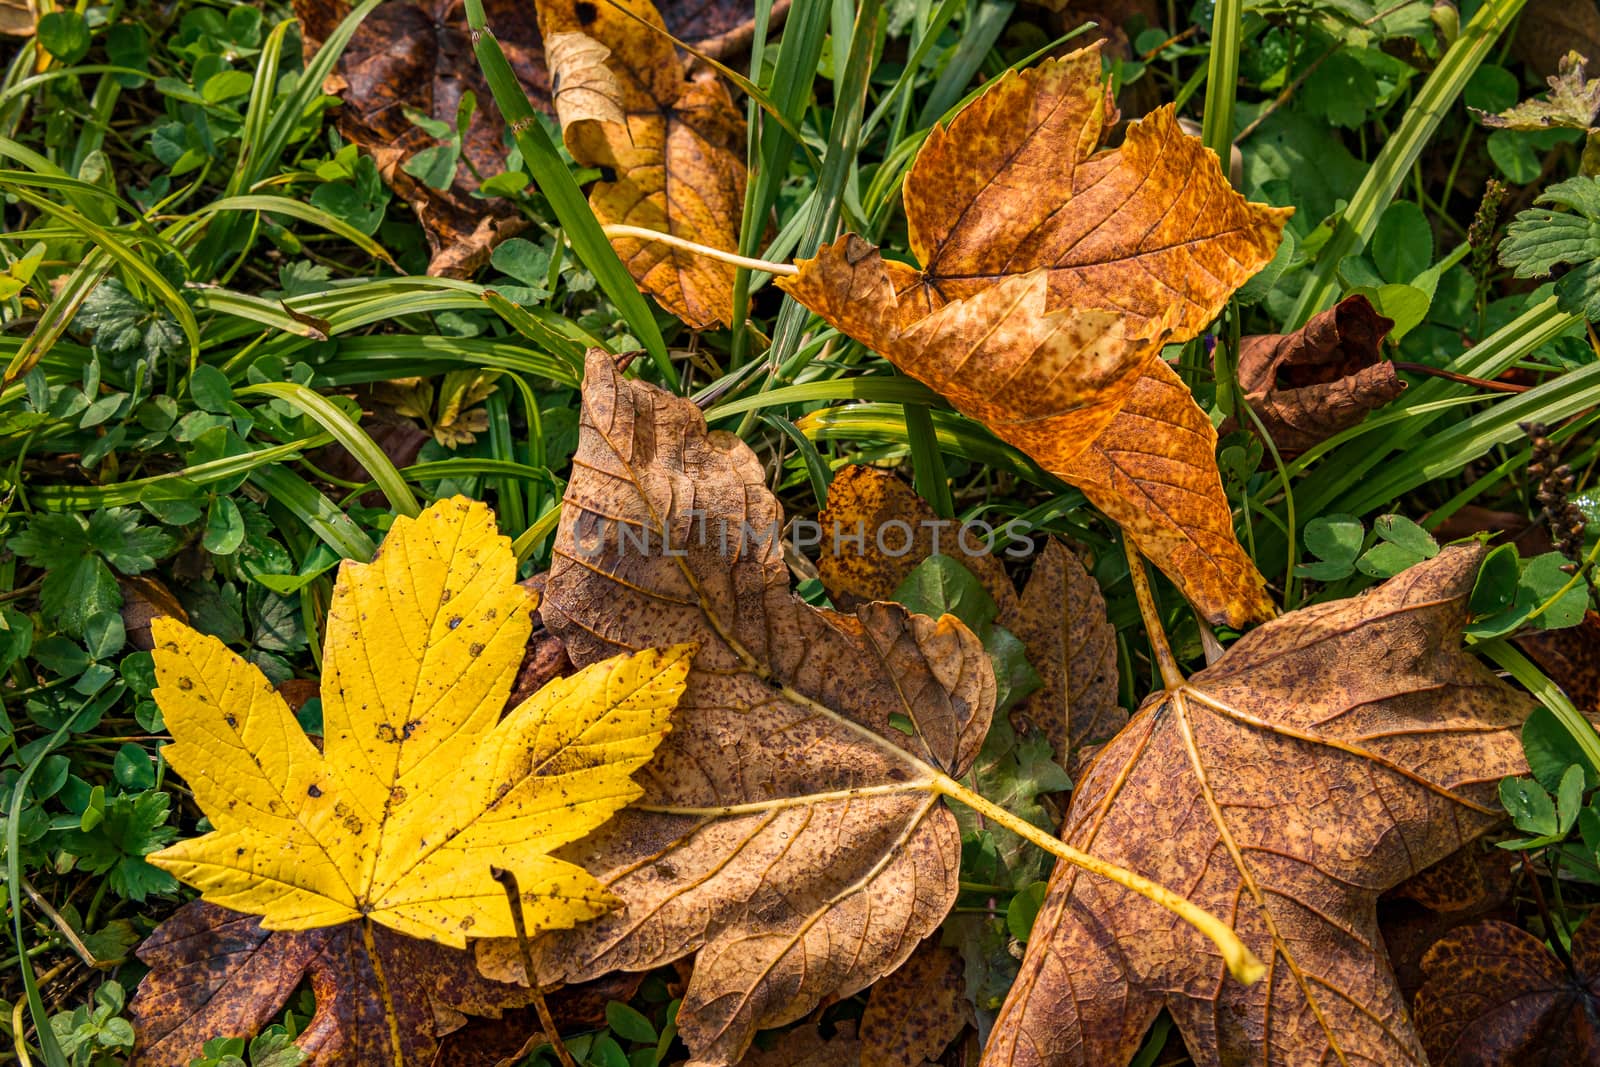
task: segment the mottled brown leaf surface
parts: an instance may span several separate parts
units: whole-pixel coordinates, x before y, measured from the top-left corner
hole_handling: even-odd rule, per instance
[[[1214,318],[1233,291],[1273,257],[1288,210],[1249,203],[1229,186],[1212,152],[1179,130],[1173,107],[1163,107],[1130,126],[1120,148],[1098,153],[1104,132],[1105,98],[1098,44],[1000,80],[945,128],[935,126],[906,179],[905,202],[912,251],[924,268],[913,296],[932,307],[981,292],[1003,277],[1039,267],[1048,270],[1050,306],[1116,310],[1126,318],[1130,335],[1150,337],[1161,325],[1172,329],[1175,341],[1193,337]]]
[[[936,1059],[973,1020],[973,1010],[966,996],[963,962],[958,953],[931,940],[923,942],[902,966],[873,986],[860,1025],[862,1067],[919,1067],[927,1061]]]
[[[1095,506],[1118,523],[1143,553],[1177,584],[1187,597],[1211,622],[1236,626],[1271,617],[1275,609],[1265,590],[1265,582],[1235,535],[1232,513],[1215,459],[1216,433],[1207,414],[1198,407],[1184,382],[1165,361],[1152,360],[1107,428],[1081,453],[1056,473],[1082,490]]]
[[[697,953],[677,1023],[696,1064],[736,1063],[756,1030],[793,1022],[827,999],[850,995],[897,967],[941,922],[956,896],[960,846],[955,818],[921,786],[936,769],[958,776],[970,765],[986,731],[996,691],[991,666],[977,639],[956,620],[914,616],[895,604],[868,604],[852,616],[810,608],[789,590],[780,537],[782,514],[757,457],[730,433],[709,433],[694,402],[622,378],[604,353],[594,352],[587,365],[580,436],[541,615],[578,667],[671,634],[700,644],[672,730],[653,762],[637,775],[646,795],[604,830],[561,854],[593,872],[623,905],[597,922],[534,942],[539,979],[575,981],[616,970],[642,970]],[[480,966],[497,977],[521,973],[514,945],[480,945]],[[892,714],[912,725],[910,735],[890,724]]]
[[[571,122],[563,113],[563,138],[578,163],[606,168],[614,175],[595,183],[589,202],[601,224],[625,224],[663,232],[729,252],[736,249],[745,188],[745,126],[725,86],[712,71],[686,71],[671,42],[637,20],[662,28],[662,18],[648,0],[620,0],[597,4],[582,0],[543,0],[537,5],[541,29],[552,41],[558,35],[581,33],[611,52],[604,64],[615,77],[624,121],[603,121],[590,114]],[[614,236],[612,244],[638,284],[693,328],[732,322],[732,266],[653,242]],[[593,80],[588,60],[571,61],[564,70],[552,57],[552,69],[564,86],[569,76]]]
[[[772,1035],[770,1047],[752,1048],[739,1067],[861,1067],[862,1043],[855,1031],[855,1023],[846,1021],[839,1024],[832,1035],[825,1037],[816,1025],[800,1026],[780,1034]]]
[[[940,521],[932,507],[901,479],[884,470],[855,463],[838,469],[828,490],[828,505],[818,513],[822,539],[817,565],[819,575],[834,604],[847,611],[864,602],[891,599],[899,586],[921,562],[938,551],[953,557],[974,574],[996,603],[1002,625],[1017,611],[1017,594],[1000,560],[984,551],[978,532],[969,533],[964,544],[956,521]]]
[[[1026,719],[1049,738],[1059,764],[1071,772],[1075,754],[1086,744],[1110,738],[1128,721],[1128,713],[1118,704],[1116,634],[1108,619],[1102,592],[1076,555],[1052,538],[1036,561],[1021,598],[1017,620],[1000,619],[1025,645],[1028,659],[1043,683],[1011,712],[1014,720]]]
[[[344,101],[337,117],[340,134],[372,153],[386,182],[414,207],[429,239],[434,259],[429,273],[466,277],[485,263],[494,245],[523,227],[512,204],[500,198],[476,199],[479,179],[464,162],[449,190],[435,191],[404,172],[400,166],[419,151],[439,143],[406,118],[407,107],[436,120],[453,123],[463,92],[474,91],[479,102],[463,144],[463,156],[485,178],[505,170],[505,129],[474,56],[461,0],[392,0],[371,13],[358,30],[337,67],[333,87]],[[512,0],[484,0],[487,20],[516,74],[536,106],[551,110],[551,85],[533,5]],[[682,0],[662,5],[667,26],[682,39],[695,44],[735,37],[750,20],[753,7],[735,0]],[[350,10],[347,0],[294,0],[295,16],[301,20],[308,56]]]
[[[315,1067],[362,1067],[391,1062],[390,1021],[376,973],[357,923],[300,932],[264,931],[256,918],[196,900],[178,911],[140,946],[137,957],[150,967],[130,1007],[140,1042],[132,1061],[136,1067],[185,1067],[212,1036],[252,1036],[278,1014],[301,982],[309,978],[318,1009],[297,1041]],[[373,930],[380,964],[390,984],[394,1020],[407,1063],[430,1063],[441,1037],[464,1024],[467,1015],[493,1015],[528,1002],[528,989],[492,981],[478,975],[470,953],[378,929]]]
[[[1218,662],[1180,688],[1153,696],[1085,771],[1064,824],[1063,839],[1154,878],[1225,918],[1270,968],[1252,988],[1230,981],[1211,946],[1146,902],[1059,865],[984,1059],[987,1066],[1126,1064],[1159,1010],[1171,1011],[1197,1064],[1423,1064],[1426,1060],[1384,955],[1374,909],[1379,894],[1450,853],[1503,817],[1494,793],[1500,777],[1525,772],[1518,732],[1532,701],[1508,687],[1461,648],[1460,630],[1483,549],[1455,546],[1356,599],[1324,603],[1281,617],[1242,637]]]
[[[1600,1064],[1600,1036],[1596,1029],[1600,1014],[1600,928],[1591,918],[1573,933],[1569,968],[1539,938],[1512,924],[1492,920],[1455,930],[1436,943],[1422,960],[1427,980],[1417,994],[1414,1016],[1432,1067],[1585,1067]]]
[[[1380,358],[1380,345],[1394,321],[1378,314],[1364,295],[1354,295],[1313,317],[1301,330],[1285,335],[1254,335],[1240,339],[1238,377],[1244,396],[1281,452],[1295,455],[1361,421],[1370,412],[1396,399],[1405,388],[1392,363]]]
[[[1170,405],[1117,420],[1151,376],[1145,405],[1177,380],[1155,358],[1162,341],[1192,338],[1212,320],[1234,290],[1273,257],[1288,211],[1247,202],[1229,186],[1212,153],[1179,129],[1170,106],[1131,126],[1120,148],[1098,152],[1107,114],[1097,45],[998,79],[944,129],[934,129],[906,178],[904,197],[912,250],[923,268],[888,262],[854,234],[825,247],[779,284],[824,319],[947,397],[956,408],[1090,494],[1101,509],[1129,497],[1114,481],[1132,482],[1133,500],[1113,515],[1210,620],[1237,625],[1271,616],[1260,578],[1236,541],[1213,457],[1187,438],[1166,449],[1143,438],[1207,419],[1184,391],[1182,411]],[[1102,452],[1129,456],[1121,475],[1101,457],[1076,463],[1103,433],[1115,436]],[[1132,510],[1144,520],[1132,526],[1122,518]]]

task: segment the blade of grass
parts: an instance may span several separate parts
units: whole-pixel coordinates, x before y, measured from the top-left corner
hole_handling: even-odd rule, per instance
[[[1224,174],[1228,173],[1232,144],[1233,113],[1237,90],[1240,48],[1243,34],[1243,0],[1215,0],[1211,30],[1211,52],[1208,62],[1201,138],[1206,147],[1210,148],[1221,162]]]
[[[601,288],[621,312],[631,332],[643,344],[659,374],[675,392],[681,387],[678,375],[670,361],[663,338],[648,305],[610,243],[556,147],[536,115],[491,29],[487,26],[482,0],[466,0],[466,12],[476,55],[494,99],[538,187],[545,196],[580,260],[594,275]]]
[[[265,382],[239,389],[234,395],[238,398],[258,395],[283,400],[314,420],[348,451],[376,482],[394,510],[404,515],[414,517],[421,511],[418,502],[386,454],[342,409],[314,390],[295,382]]]
[[[1332,237],[1323,245],[1284,331],[1299,329],[1312,315],[1331,305],[1339,289],[1338,268],[1348,256],[1359,253],[1371,238],[1380,217],[1412,170],[1414,163],[1496,40],[1512,24],[1526,0],[1486,0],[1444,55],[1413,100],[1396,130],[1386,141],[1335,226]]]
[[[253,470],[249,480],[292,513],[316,536],[342,557],[363,562],[370,561],[376,552],[376,547],[369,537],[325,496],[299,476],[280,465],[270,465]]]

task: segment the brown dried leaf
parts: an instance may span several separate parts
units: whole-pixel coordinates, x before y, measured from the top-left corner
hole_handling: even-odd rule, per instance
[[[1600,927],[1590,918],[1574,931],[1571,948],[1572,968],[1563,964],[1539,938],[1507,922],[1487,921],[1451,932],[1430,949],[1421,963],[1428,979],[1418,992],[1414,1008],[1416,1024],[1433,1067],[1573,1067],[1600,1064],[1600,1041],[1595,1021],[1600,1015]]]
[[[1154,359],[1162,341],[1192,338],[1210,322],[1234,290],[1272,257],[1289,211],[1247,202],[1229,187],[1212,153],[1179,129],[1172,108],[1162,108],[1131,127],[1121,148],[1097,153],[1107,114],[1097,45],[999,79],[949,124],[932,132],[906,179],[904,196],[912,250],[924,268],[884,262],[873,247],[849,234],[778,283],[824,319],[949,398],[954,406],[1085,491],[1128,530],[1210,620],[1238,625],[1271,615],[1260,577],[1237,543],[1213,458],[1190,439],[1179,440],[1177,464],[1142,439],[1154,432],[1144,414],[1116,420],[1151,375],[1146,394],[1162,394],[1177,379]],[[1093,440],[1116,427],[1107,450],[1142,449],[1132,488],[1143,504],[1108,510],[1113,475],[1105,455],[1077,464]],[[1206,419],[1184,391],[1182,411],[1167,405],[1156,415],[1167,428]],[[1146,517],[1140,509],[1156,497],[1182,496],[1176,511]],[[1143,521],[1123,522],[1131,510]]]
[[[1574,128],[1588,130],[1600,116],[1600,80],[1588,80],[1585,73],[1587,58],[1576,51],[1569,51],[1560,59],[1557,73],[1547,79],[1551,91],[1546,98],[1524,101],[1498,114],[1477,111],[1481,122],[1486,127],[1529,131],[1551,128]]]
[[[835,606],[850,611],[863,602],[890,600],[900,585],[921,562],[938,551],[953,557],[974,574],[997,604],[1001,625],[1017,611],[1017,594],[1000,560],[982,550],[973,533],[964,546],[955,522],[939,519],[932,507],[902,480],[880,469],[865,465],[841,467],[828,488],[828,504],[818,514],[822,543],[816,569]],[[905,543],[905,550],[891,555]]]
[[[214,1036],[251,1036],[275,1016],[302,982],[309,977],[318,1009],[297,1041],[315,1067],[360,1067],[391,1062],[390,1025],[396,1026],[407,1063],[429,1063],[441,1036],[464,1024],[467,1014],[495,1016],[529,1001],[527,988],[491,981],[478,975],[469,952],[373,928],[381,969],[390,989],[391,1016],[358,923],[294,932],[263,930],[256,918],[196,900],[178,911],[141,945],[136,956],[150,967],[129,1009],[139,1037],[131,1067],[182,1067],[201,1054],[203,1043]]]
[[[769,1049],[752,1048],[738,1067],[860,1067],[862,1060],[862,1042],[856,1035],[854,1022],[845,1021],[838,1024],[832,1037],[824,1037],[816,1025],[799,1026],[778,1036]]]
[[[616,75],[605,63],[612,53],[605,45],[582,33],[558,33],[550,36],[546,43],[547,62],[555,74],[554,107],[564,132],[577,123],[586,121],[626,123],[626,116],[623,110],[623,88]]]
[[[173,617],[182,622],[188,622],[188,614],[168,587],[153,575],[119,575],[117,579],[123,601],[120,611],[128,642],[136,649],[147,652],[153,649],[154,641],[151,632],[151,621],[161,617]]]
[[[1207,414],[1198,407],[1184,382],[1165,361],[1153,359],[1114,418],[1090,446],[1056,473],[1083,491],[1093,504],[1119,524],[1142,552],[1178,585],[1185,595],[1210,622],[1235,626],[1271,617],[1275,609],[1264,588],[1266,582],[1237,540],[1231,511],[1215,459],[1217,435]]]
[[[589,203],[602,225],[623,224],[672,234],[693,242],[731,252],[736,250],[746,182],[744,123],[723,83],[707,71],[688,72],[670,41],[638,20],[662,29],[663,21],[649,0],[616,0],[598,4],[583,0],[543,0],[537,5],[541,29],[551,42],[566,34],[583,34],[612,54],[604,63],[614,77],[625,122],[601,121],[599,114],[561,114],[566,147],[580,164],[607,168],[615,174],[594,184]],[[612,244],[638,284],[693,328],[732,323],[733,266],[651,241],[613,236]],[[564,92],[569,81],[592,81],[592,53],[559,55],[547,51],[547,60]]]
[[[1600,58],[1600,5],[1586,2],[1575,3],[1570,0],[1529,0],[1522,11],[1513,41],[1513,55],[1517,60],[1528,64],[1536,75],[1548,77],[1558,72],[1560,59],[1574,49],[1587,57]]]
[[[472,168],[485,177],[505,171],[505,127],[474,56],[461,0],[390,0],[372,13],[359,28],[338,65],[333,86],[344,102],[337,115],[340,134],[373,154],[385,181],[415,209],[433,250],[429,274],[468,277],[487,262],[494,245],[525,227],[515,207],[505,199],[473,197],[480,183]],[[536,106],[551,110],[551,87],[542,42],[531,5],[517,0],[485,0],[485,14],[515,73]],[[405,117],[408,108],[452,124],[464,91],[475,92],[478,103],[462,147],[463,161],[449,190],[435,191],[401,170],[403,163],[418,152],[439,143]],[[735,0],[673,2],[662,4],[666,23],[676,35],[692,44],[725,40],[750,24],[754,6]],[[303,28],[308,56],[350,10],[349,0],[294,0],[293,9]]]
[[[1108,621],[1102,592],[1076,555],[1052,538],[1036,562],[1023,592],[1016,622],[1001,619],[1025,645],[1029,662],[1040,676],[1042,685],[1013,710],[1013,719],[1024,718],[1043,731],[1051,743],[1058,763],[1071,773],[1077,752],[1085,745],[1109,738],[1128,722],[1128,713],[1118,704],[1116,632]]]
[[[920,1067],[926,1061],[936,1059],[973,1020],[973,1009],[966,996],[963,962],[959,954],[931,939],[922,943],[902,966],[873,985],[860,1025],[862,1067]]]
[[[996,694],[992,668],[976,637],[956,620],[913,616],[897,604],[868,604],[851,616],[811,608],[789,591],[781,544],[782,514],[757,457],[735,436],[708,432],[696,404],[622,377],[603,352],[594,351],[587,362],[579,442],[541,615],[580,667],[669,633],[700,645],[671,734],[637,779],[646,795],[600,832],[560,853],[590,870],[623,904],[616,912],[533,945],[539,982],[580,980],[615,970],[642,970],[698,953],[677,1023],[697,1065],[737,1062],[757,1029],[791,1023],[827,999],[850,995],[897,967],[941,922],[957,895],[960,843],[955,818],[927,789],[934,775],[964,773],[982,743]],[[479,965],[494,976],[521,975],[514,945],[481,943]],[[890,723],[893,714],[915,725],[909,736]]]
[[[36,31],[37,15],[31,0],[0,0],[0,34],[17,37],[32,37]]]
[[[1406,387],[1391,362],[1380,358],[1380,343],[1395,323],[1377,313],[1365,296],[1355,295],[1312,317],[1303,328],[1289,335],[1254,335],[1240,339],[1238,377],[1246,399],[1281,452],[1295,455],[1361,421],[1367,413],[1394,400]],[[1226,433],[1236,424],[1231,421],[1222,428]]]
[[[1237,641],[1222,659],[1178,689],[1153,696],[1086,770],[1064,824],[1063,839],[1177,888],[1214,913],[1232,917],[1235,930],[1269,965],[1268,975],[1253,988],[1227,981],[1211,948],[1149,905],[1062,864],[1057,868],[1017,979],[983,1061],[991,1067],[1035,1064],[1125,1065],[1160,1009],[1171,1012],[1198,1064],[1426,1063],[1385,957],[1374,910],[1377,896],[1503,818],[1494,792],[1501,776],[1525,773],[1518,728],[1532,705],[1461,649],[1459,636],[1483,548],[1454,546],[1359,598],[1316,605],[1271,621]]]

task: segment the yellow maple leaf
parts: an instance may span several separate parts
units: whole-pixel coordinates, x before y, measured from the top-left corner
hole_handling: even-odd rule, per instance
[[[618,656],[556,681],[501,717],[530,632],[536,596],[516,583],[515,561],[487,506],[456,497],[396,522],[374,562],[342,566],[328,618],[322,686],[325,734],[320,753],[263,674],[220,643],[168,618],[154,622],[157,699],[176,743],[164,752],[216,829],[148,857],[218,905],[259,915],[268,929],[300,930],[365,918],[410,935],[463,947],[467,937],[514,937],[513,917],[492,867],[516,874],[528,930],[564,928],[606,912],[615,902],[588,872],[549,853],[589,833],[642,793],[629,776],[652,757],[685,684],[693,646]]]

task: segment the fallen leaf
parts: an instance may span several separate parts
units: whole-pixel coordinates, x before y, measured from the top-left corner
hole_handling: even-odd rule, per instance
[[[497,1016],[469,1016],[465,1024],[440,1038],[439,1049],[427,1067],[521,1067],[536,1047],[549,1043],[534,1005],[505,1010]],[[606,1025],[606,1005],[613,1001],[628,1003],[634,998],[645,975],[619,973],[580,985],[564,987],[547,996],[547,1004],[558,1029],[564,1034],[600,1029]]]
[[[1052,538],[1036,561],[1022,595],[1016,622],[1001,621],[1025,643],[1029,662],[1038,673],[1043,685],[1014,709],[1013,720],[1025,719],[1048,737],[1060,765],[1071,773],[1082,746],[1112,737],[1128,720],[1128,712],[1118,704],[1116,633],[1108,620],[1102,592],[1076,555]]]
[[[972,1008],[966,999],[961,956],[933,940],[922,942],[902,966],[873,985],[860,1025],[862,1067],[919,1067],[927,1061],[937,1059],[972,1021]]]
[[[1002,622],[1016,613],[1017,595],[1002,563],[984,548],[976,530],[964,536],[955,520],[940,520],[933,508],[899,477],[872,466],[855,464],[838,469],[828,489],[828,504],[818,513],[821,541],[817,567],[821,581],[835,605],[848,611],[865,602],[893,599],[897,589],[921,562],[940,551],[957,559],[972,572],[996,602]]]
[[[1081,470],[1074,462],[1103,434],[1111,436],[1104,450],[1142,449],[1149,457],[1150,412],[1121,413],[1151,375],[1158,394],[1177,379],[1155,359],[1162,342],[1192,338],[1215,317],[1233,291],[1273,257],[1288,211],[1247,202],[1229,187],[1212,153],[1180,130],[1169,106],[1130,126],[1120,148],[1097,153],[1107,112],[1097,44],[1020,73],[1007,73],[944,128],[934,128],[906,179],[904,196],[911,248],[923,269],[884,261],[873,247],[851,234],[825,248],[778,284],[824,319],[941,393],[957,408],[1085,491],[1105,510],[1111,494],[1102,457]],[[1212,620],[1239,624],[1271,615],[1260,578],[1236,541],[1213,457],[1182,440],[1183,463],[1148,463],[1131,481],[1139,498],[1173,492],[1188,498],[1177,513],[1129,528],[1144,550]],[[1181,401],[1194,412],[1161,410],[1157,417],[1169,427],[1205,419],[1185,390]],[[1179,556],[1213,556],[1193,575],[1178,567]],[[1173,534],[1201,543],[1185,551],[1167,544]]]
[[[1238,356],[1238,380],[1246,400],[1282,454],[1295,455],[1361,421],[1370,412],[1394,400],[1406,387],[1391,362],[1380,358],[1380,345],[1394,321],[1378,314],[1364,295],[1353,295],[1311,318],[1303,328],[1288,335],[1254,335],[1241,338]],[[1224,434],[1239,425],[1232,418],[1220,429]]]
[[[579,444],[541,614],[579,667],[670,635],[700,643],[673,731],[638,778],[646,795],[600,831],[560,854],[589,869],[623,906],[591,923],[534,940],[538,982],[577,981],[616,970],[643,970],[698,953],[677,1021],[694,1065],[738,1062],[756,1030],[791,1023],[824,1001],[853,994],[897,967],[940,923],[957,896],[960,846],[955,817],[927,787],[935,774],[962,775],[984,739],[996,691],[989,659],[974,635],[951,616],[936,621],[888,603],[866,604],[852,616],[811,608],[789,590],[781,545],[782,514],[757,457],[730,433],[709,433],[695,403],[621,376],[605,354],[595,351],[586,368]],[[493,977],[522,977],[519,953],[512,943],[480,944],[480,968]],[[891,723],[902,715],[910,734]]]
[[[1143,554],[1159,567],[1210,622],[1236,627],[1273,616],[1275,609],[1264,589],[1265,581],[1239,543],[1215,455],[1217,436],[1208,416],[1195,403],[1186,384],[1164,360],[1153,359],[1106,430],[1058,473],[1122,528]]]
[[[1518,19],[1512,53],[1516,60],[1528,64],[1536,75],[1547,77],[1558,73],[1560,60],[1573,49],[1590,58],[1600,58],[1600,6],[1586,3],[1573,3],[1568,0],[1529,0]]]
[[[837,1025],[832,1037],[824,1037],[816,1025],[801,1026],[777,1036],[770,1048],[752,1048],[749,1054],[740,1061],[739,1067],[860,1067],[862,1060],[862,1042],[856,1035],[854,1022],[844,1021]]]
[[[1497,114],[1490,114],[1476,109],[1482,124],[1492,128],[1530,131],[1556,127],[1589,130],[1600,116],[1600,80],[1587,80],[1585,70],[1587,59],[1577,51],[1568,51],[1559,61],[1557,73],[1547,79],[1551,92],[1543,99],[1527,100]]]
[[[396,1028],[406,1063],[430,1064],[442,1037],[463,1025],[468,1015],[495,1016],[529,1002],[529,989],[491,981],[478,975],[469,952],[374,929],[374,943],[386,982],[381,983],[357,923],[304,931],[268,931],[253,917],[197,900],[182,908],[146,939],[136,954],[149,968],[129,1008],[139,1040],[130,1067],[185,1067],[213,1036],[252,1036],[278,1015],[296,990],[309,978],[317,1011],[295,1043],[306,1052],[313,1067],[358,1067],[395,1062],[390,1043],[390,1023]],[[567,1019],[566,1003],[581,1004],[586,991],[577,987],[553,994],[550,1007],[557,1018]],[[389,984],[392,1013],[386,1011],[382,984]]]
[[[617,76],[606,64],[612,50],[583,33],[558,33],[550,36],[545,44],[547,61],[556,74],[553,104],[563,131],[577,123],[586,121],[626,123],[626,115],[623,109],[624,90]]]
[[[584,47],[547,48],[547,61],[562,94],[557,100],[566,145],[578,163],[611,171],[590,190],[589,203],[602,225],[623,224],[658,231],[729,252],[736,251],[744,200],[746,139],[743,120],[724,85],[713,72],[687,69],[670,41],[648,27],[665,28],[661,16],[648,0],[616,0],[598,5],[587,0],[543,0],[537,5],[541,29],[549,42],[565,42],[571,34],[585,37]],[[689,325],[698,329],[731,322],[734,269],[731,265],[656,242],[629,237],[611,237],[612,244],[638,284]],[[593,86],[599,51],[611,78],[612,108],[621,110],[623,121],[610,121],[594,106],[566,109],[559,106],[570,85]],[[595,93],[582,98],[592,106]]]
[[[357,31],[339,63],[332,88],[344,100],[336,118],[341,136],[374,154],[384,180],[414,208],[433,251],[428,273],[465,278],[487,263],[494,246],[526,226],[512,202],[497,196],[479,197],[480,178],[504,173],[507,153],[504,126],[473,53],[462,0],[392,0],[372,12]],[[511,0],[484,0],[486,17],[525,91],[538,108],[552,110],[550,79],[532,5]],[[463,160],[448,190],[434,190],[402,169],[419,152],[442,143],[407,118],[407,110],[453,125],[462,96],[470,90],[479,102],[461,146]],[[690,43],[725,47],[751,23],[753,6],[737,0],[664,3],[663,13],[673,33]],[[308,57],[351,9],[347,0],[294,0],[294,13],[301,22]]]
[[[17,37],[31,37],[36,32],[37,16],[31,0],[0,0],[0,34]]]
[[[149,652],[155,646],[150,625],[155,618],[172,617],[184,622],[188,621],[187,614],[170,589],[156,577],[149,575],[119,575],[117,581],[122,597],[121,616],[129,644],[136,649]]]
[[[415,520],[398,517],[373,563],[342,565],[328,616],[321,690],[325,730],[319,753],[259,670],[213,639],[168,619],[155,621],[156,698],[175,741],[164,752],[216,829],[150,856],[150,862],[201,890],[212,903],[262,916],[266,929],[302,930],[363,919],[460,948],[469,936],[510,937],[514,920],[491,866],[504,866],[518,877],[528,929],[567,925],[604,913],[614,901],[585,871],[548,854],[595,828],[642,791],[629,776],[651,758],[688,671],[689,645],[617,659],[553,682],[501,720],[500,715],[527,641],[534,598],[515,582],[515,561],[487,506],[456,498],[435,504]]]
[[[1488,1067],[1492,1065],[1600,1065],[1600,1049],[1595,1020],[1600,1017],[1600,927],[1588,919],[1573,932],[1570,969],[1539,938],[1507,922],[1488,921],[1454,931],[1435,943],[1421,963],[1428,978],[1415,998],[1415,1019],[1432,1067]]]
[[[1397,984],[1409,1004],[1426,979],[1421,965],[1427,950],[1452,930],[1489,918],[1515,920],[1513,856],[1508,852],[1473,842],[1382,895],[1378,905],[1378,919],[1388,959]]]
[[[1359,598],[1314,605],[1273,620],[1239,639],[1219,661],[1178,688],[1154,695],[1084,772],[1064,824],[1063,838],[1182,890],[1214,913],[1232,916],[1233,927],[1268,962],[1268,975],[1253,987],[1225,981],[1221,962],[1208,946],[1140,900],[1058,865],[1015,984],[985,1052],[986,1067],[1038,1064],[1126,1065],[1160,1010],[1169,1010],[1198,1064],[1426,1063],[1384,954],[1374,910],[1379,894],[1453,851],[1504,818],[1495,795],[1500,778],[1526,772],[1517,732],[1532,705],[1461,648],[1460,635],[1483,548],[1453,546]]]

